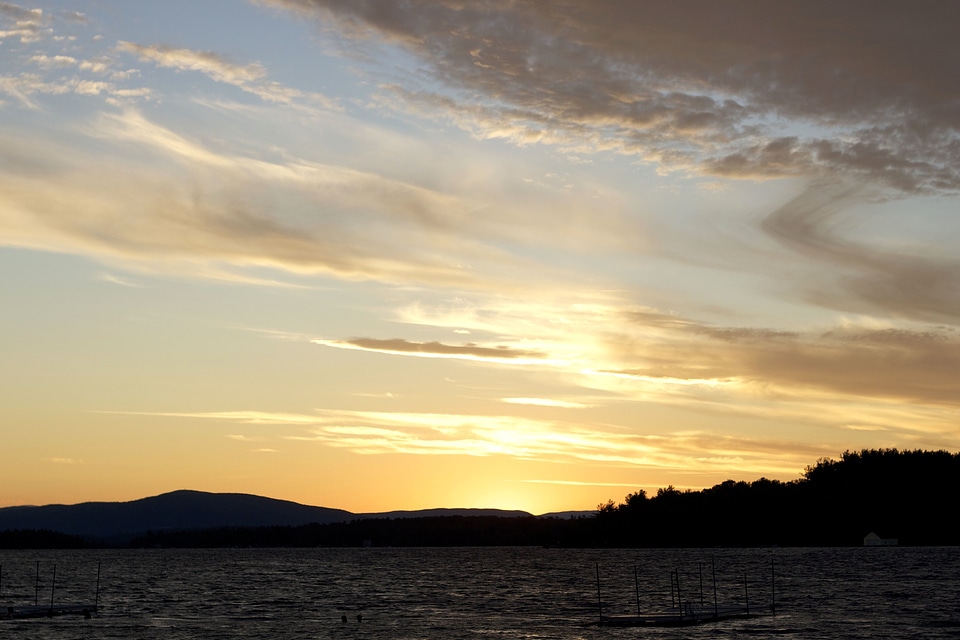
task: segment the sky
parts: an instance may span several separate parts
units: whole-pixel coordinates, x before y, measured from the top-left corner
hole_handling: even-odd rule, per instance
[[[640,490],[707,488],[725,480],[796,479],[818,459],[864,448],[960,450],[960,38],[960,5],[952,1],[828,1],[400,0],[67,0],[0,4],[0,505],[127,501],[178,489],[249,493],[360,512],[441,507],[494,507],[532,511],[587,510]]]

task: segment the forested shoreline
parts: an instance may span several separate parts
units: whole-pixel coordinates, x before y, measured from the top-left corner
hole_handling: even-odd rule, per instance
[[[607,501],[591,516],[569,519],[538,517],[452,516],[356,519],[349,522],[297,526],[241,527],[150,533],[129,540],[128,546],[140,548],[198,547],[483,546],[640,547],[860,546],[868,533],[898,540],[900,545],[959,545],[960,535],[951,518],[960,488],[960,454],[938,451],[865,450],[844,453],[839,459],[822,459],[805,469],[801,477],[789,483],[763,478],[750,482],[730,480],[700,491],[680,491],[668,485],[649,496],[643,490],[628,494],[622,502]],[[15,532],[20,535],[0,536],[0,546],[30,548],[31,532]],[[55,543],[57,537],[35,531],[38,540]],[[62,541],[74,547],[78,540],[71,538]]]

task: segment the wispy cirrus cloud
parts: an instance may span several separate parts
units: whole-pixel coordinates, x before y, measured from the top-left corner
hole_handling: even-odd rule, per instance
[[[332,273],[350,279],[371,278],[402,282],[467,283],[479,277],[448,256],[455,245],[459,261],[510,263],[507,255],[470,237],[460,237],[456,220],[466,219],[467,204],[456,197],[364,171],[295,159],[275,163],[218,151],[151,121],[134,109],[103,116],[87,133],[112,145],[136,145],[169,170],[157,175],[156,164],[124,162],[108,155],[94,168],[88,157],[50,143],[40,145],[14,136],[5,136],[3,155],[18,158],[16,166],[31,167],[29,173],[0,174],[0,201],[6,206],[0,216],[4,244],[80,252],[149,269],[176,270],[178,263],[191,263],[189,270],[197,276],[269,284],[270,279],[239,273],[244,269],[269,269],[296,274]],[[278,215],[272,201],[284,201],[283,215]]]
[[[915,247],[913,251],[874,247],[844,232],[845,208],[871,197],[867,191],[849,184],[829,182],[814,184],[764,218],[762,229],[781,244],[817,263],[829,265],[830,269],[813,275],[817,279],[802,286],[806,299],[821,305],[846,311],[869,313],[879,312],[919,321],[956,323],[960,318],[960,261],[952,254],[937,254],[927,245]]]
[[[261,80],[266,76],[266,70],[258,62],[244,65],[231,62],[219,54],[209,51],[202,51],[159,45],[142,45],[130,42],[120,41],[117,46],[118,50],[133,54],[145,61],[151,61],[159,66],[181,70],[189,70],[198,71],[218,81],[240,86]]]
[[[690,474],[731,471],[772,475],[794,474],[804,461],[827,454],[828,448],[790,442],[721,435],[704,432],[676,432],[660,435],[637,435],[619,430],[521,418],[515,416],[319,410],[312,414],[300,414],[247,411],[184,413],[120,413],[133,415],[223,421],[254,427],[271,427],[271,437],[304,442],[314,442],[364,455],[405,454],[423,456],[450,455],[481,457],[499,456],[559,463],[584,462],[651,469],[684,467]],[[281,427],[298,427],[299,431],[276,431]]]
[[[502,402],[509,404],[536,406],[555,408],[582,409],[588,408],[592,405],[586,403],[546,398],[516,397],[501,398]]]
[[[143,45],[131,42],[120,41],[116,47],[119,51],[136,55],[140,60],[151,62],[161,67],[170,68],[180,71],[197,71],[216,81],[232,85],[255,95],[268,102],[291,104],[300,99],[307,99],[319,106],[327,108],[338,108],[333,100],[314,92],[308,93],[268,80],[266,69],[259,63],[238,64],[215,52],[173,47],[165,45]]]

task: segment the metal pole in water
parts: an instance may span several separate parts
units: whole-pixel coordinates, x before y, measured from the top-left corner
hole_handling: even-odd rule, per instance
[[[745,601],[746,613],[749,617],[749,599],[748,590],[747,575],[748,574],[744,573],[744,581]]]
[[[53,569],[53,573],[51,587],[50,608],[50,612],[52,616],[54,604],[55,587],[56,579],[56,564],[54,564]]]
[[[682,603],[680,585],[679,570],[676,570],[677,592],[677,604],[678,612],[681,617],[683,616],[683,607]]]
[[[675,585],[675,577],[674,572],[671,572],[670,575],[671,599],[671,608],[674,609],[676,608]]]
[[[700,603],[701,611],[704,605],[703,598],[703,579],[702,566],[702,562],[698,562],[699,580],[699,587]]]
[[[636,599],[637,615],[639,616],[641,615],[640,610],[639,581],[638,576],[638,572],[636,562],[634,566],[635,582],[635,591]]]
[[[717,619],[719,618],[718,613],[718,607],[717,588],[715,566],[715,558],[711,558],[712,570],[713,583],[714,603],[714,618]]]
[[[100,580],[101,570],[101,564],[102,563],[98,562],[98,569],[97,574],[96,589],[94,610],[96,611],[98,607],[99,595]]]
[[[39,567],[40,563],[38,560],[36,563],[35,592],[35,606],[38,606],[39,582]]]
[[[775,562],[773,558],[771,560],[771,611],[774,616],[776,614],[775,593],[776,595],[775,586]]]
[[[599,567],[599,563],[596,563],[596,581],[597,585],[598,607],[599,623],[602,624],[603,617],[602,616],[602,605],[600,584]]]

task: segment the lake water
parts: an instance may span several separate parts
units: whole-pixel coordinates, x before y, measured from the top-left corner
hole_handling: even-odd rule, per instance
[[[55,603],[94,601],[98,562],[101,566],[100,613],[90,620],[75,616],[34,620],[0,620],[0,635],[29,639],[262,639],[325,638],[348,639],[486,639],[755,638],[918,638],[960,638],[960,548],[913,548],[641,550],[592,550],[523,548],[363,549],[0,551],[2,604],[33,604],[39,563],[40,588],[36,600],[50,604],[52,572],[56,564]],[[706,608],[712,606],[714,565],[719,603],[770,605],[772,560],[774,564],[777,615],[681,628],[618,628],[597,626],[597,565],[605,614],[636,613],[635,566],[642,610],[662,610],[671,604],[671,572],[677,569],[684,598],[699,601],[701,574]]]

